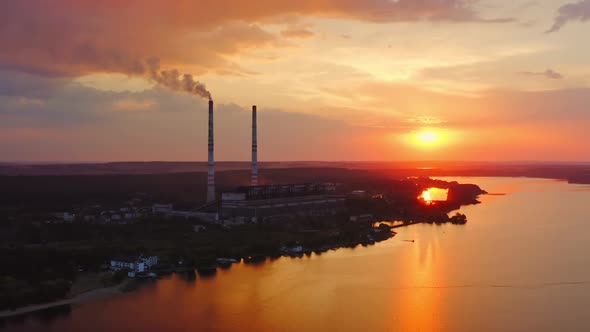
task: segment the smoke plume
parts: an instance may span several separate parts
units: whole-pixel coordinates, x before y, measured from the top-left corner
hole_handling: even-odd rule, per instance
[[[210,100],[212,99],[211,94],[206,88],[204,84],[195,80],[191,74],[181,74],[177,69],[163,70],[160,69],[160,60],[157,58],[150,58],[147,62],[149,76],[151,80],[163,86],[173,90],[186,92]]]

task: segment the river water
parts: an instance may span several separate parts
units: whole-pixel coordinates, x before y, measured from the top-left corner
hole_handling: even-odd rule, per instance
[[[438,225],[420,224],[398,229],[398,236],[372,246],[338,250],[302,258],[282,258],[257,265],[238,264],[211,277],[192,280],[173,275],[128,294],[95,302],[76,305],[61,315],[30,318],[6,324],[3,329],[9,331],[143,331],[453,331],[590,331],[590,187],[551,180],[516,178],[455,178],[444,179],[477,184],[492,194],[481,197],[482,204],[461,208],[468,217],[467,225]]]

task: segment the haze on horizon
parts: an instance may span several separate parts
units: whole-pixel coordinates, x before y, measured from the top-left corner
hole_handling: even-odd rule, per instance
[[[201,161],[206,159],[207,100],[185,92],[168,76],[154,73],[153,67],[191,74],[191,90],[204,97],[209,90],[216,105],[216,160],[250,160],[250,105],[258,104],[259,160],[266,161],[316,160],[333,161],[459,160],[504,161],[517,160],[590,161],[587,127],[590,122],[590,45],[585,42],[590,24],[590,0],[474,0],[366,0],[291,1],[275,0],[130,1],[24,0],[0,3],[0,161],[121,161],[138,160]]]

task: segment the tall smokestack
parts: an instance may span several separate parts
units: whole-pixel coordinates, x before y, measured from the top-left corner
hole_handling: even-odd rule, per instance
[[[208,170],[207,193],[207,203],[215,201],[216,197],[215,192],[215,180],[214,157],[214,133],[213,110],[213,101],[209,100],[208,137]]]
[[[258,186],[258,175],[257,152],[257,109],[256,105],[252,105],[252,153],[251,176],[251,186]]]

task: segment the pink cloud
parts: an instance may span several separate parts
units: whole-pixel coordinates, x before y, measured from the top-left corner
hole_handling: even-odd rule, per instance
[[[379,22],[426,20],[449,21],[482,21],[466,0],[369,0],[365,1],[347,0],[332,0],[324,1],[302,0],[297,1],[275,0],[248,1],[242,0],[211,0],[172,2],[163,0],[108,0],[98,1],[58,0],[20,0],[3,2],[0,6],[0,67],[54,75],[78,75],[96,71],[141,74],[144,70],[143,61],[151,57],[159,57],[164,65],[188,65],[202,72],[222,69],[230,64],[225,57],[250,48],[286,46],[277,35],[265,31],[263,27],[254,23],[278,17],[295,16],[320,16]],[[310,36],[311,30],[287,30],[283,33],[288,37]]]

